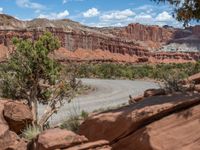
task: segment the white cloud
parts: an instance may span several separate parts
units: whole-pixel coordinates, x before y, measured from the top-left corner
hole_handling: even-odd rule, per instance
[[[127,19],[127,18],[135,15],[135,13],[129,9],[124,9],[126,10],[119,11],[115,11],[108,13],[105,14],[100,17],[101,20],[105,21],[116,20],[120,20]]]
[[[57,18],[60,19],[65,17],[69,15],[69,14],[68,10],[63,11],[65,12],[61,12],[57,14]]]
[[[65,11],[57,13],[44,14],[40,14],[38,17],[38,18],[42,18],[53,19],[62,19],[68,16],[69,16],[69,14],[68,10],[65,10]]]
[[[3,8],[1,6],[0,8],[0,14],[4,13],[3,12]]]
[[[62,3],[65,4],[69,2],[74,2],[72,1],[77,2],[83,2],[85,0],[63,0]]]
[[[163,12],[157,15],[156,20],[157,21],[162,21],[160,22],[164,21],[162,22],[166,21],[169,21],[173,19],[171,15],[169,13],[165,11],[163,11]]]
[[[84,17],[88,18],[98,16],[100,13],[97,8],[92,8],[90,9],[89,9],[85,12],[83,14]]]
[[[136,22],[144,22],[142,23],[146,22],[149,22],[153,20],[153,17],[149,14],[142,14],[142,13],[138,15],[134,18],[135,23]]]
[[[144,5],[140,6],[134,9],[145,11],[149,9],[152,9],[154,7],[151,5]]]
[[[101,12],[104,14],[99,17],[100,18],[99,22],[91,23],[93,22],[87,23],[86,22],[83,24],[86,24],[90,26],[106,27],[111,26],[125,26],[131,23],[140,23],[146,25],[157,25],[161,26],[166,25],[171,25],[175,27],[180,27],[181,25],[181,23],[176,21],[173,17],[168,14],[161,12],[159,13],[151,10],[150,12],[145,11],[140,13],[127,13],[129,11],[126,11],[126,13],[122,13],[124,15],[122,15],[118,13],[123,11]]]
[[[20,7],[27,8],[35,9],[39,9],[40,10],[45,8],[45,6],[39,3],[32,2],[29,0],[16,0],[16,4]]]
[[[68,1],[69,0],[63,0],[63,4],[66,4]]]

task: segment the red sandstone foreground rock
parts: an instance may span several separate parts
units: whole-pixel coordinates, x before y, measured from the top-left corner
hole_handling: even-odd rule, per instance
[[[126,137],[122,139],[116,143],[112,145],[113,149],[114,150],[123,150],[121,149],[128,150],[199,150],[200,148],[200,133],[200,121],[199,123],[200,115],[200,105],[195,106],[177,113],[175,113],[164,118],[160,120],[154,122],[140,129]]]
[[[38,136],[35,140],[31,141],[30,142],[29,144],[18,136],[16,133],[18,133],[23,130],[23,129],[28,123],[32,121],[32,115],[30,111],[27,106],[19,102],[17,102],[9,100],[0,100],[0,150],[26,150],[30,149],[41,150],[51,150],[60,149],[83,150],[87,150],[91,149],[91,150],[95,149],[102,150],[111,150],[111,148],[108,141],[104,140],[97,141],[93,142],[89,142],[87,138],[84,136],[78,135],[70,131],[58,128],[52,129],[47,130],[38,135]]]
[[[21,139],[19,137],[16,133],[9,130],[9,126],[4,117],[3,112],[4,110],[5,112],[5,106],[7,102],[8,104],[8,101],[6,100],[0,100],[0,150],[9,150],[7,149],[16,150],[26,150],[27,148],[27,143],[26,143]]]
[[[130,103],[128,104],[134,104],[140,101],[144,100],[145,97],[149,97],[162,95],[166,95],[166,91],[163,89],[146,89],[148,90],[144,91],[144,94],[133,98],[130,96],[130,98],[128,102]]]
[[[76,150],[87,150],[91,149],[106,150],[110,150],[109,142],[104,140],[97,141],[93,142],[88,142],[88,140],[85,136],[81,136],[74,133],[70,131],[62,129],[56,128],[54,129],[50,129],[45,131],[38,136],[36,140],[36,146],[35,150],[53,150],[57,149]]]
[[[33,116],[28,106],[23,104],[19,102],[15,102],[11,101],[6,103],[5,102],[4,109],[4,117],[7,122],[9,126],[10,130],[14,131],[16,133],[20,133],[29,123],[30,125],[33,119]]]
[[[88,141],[88,139],[83,136],[76,135],[76,134],[70,131],[65,130],[56,128],[54,129],[50,129],[45,131],[38,136],[36,144],[36,150],[48,150],[61,149],[70,147],[76,145],[84,143]]]
[[[165,95],[166,93],[167,92],[163,89],[149,89],[144,92],[144,97],[149,97],[161,95]]]
[[[187,108],[200,103],[200,94],[186,93],[187,94],[180,93],[172,95],[160,96],[145,98],[144,100],[137,103],[133,105],[116,110],[100,114],[95,115],[88,119],[81,125],[79,133],[81,135],[85,135],[90,141],[94,141],[103,139],[108,140],[112,144],[116,143],[121,140],[132,134],[141,128],[148,124],[157,120],[165,117],[177,111],[187,109]]]
[[[183,87],[188,91],[193,91],[200,92],[200,73],[199,73],[192,75],[185,79],[181,81],[180,80],[180,84],[183,84]]]
[[[185,80],[188,80],[190,82],[194,82],[195,84],[199,84],[200,82],[200,73],[198,73],[193,75],[189,77],[187,77],[189,78]]]
[[[199,120],[200,116],[200,94],[196,93],[177,93],[170,95],[160,95],[157,93],[163,93],[157,91],[163,91],[156,89],[146,90],[150,97],[144,97],[143,99],[132,105],[115,110],[92,116],[83,123],[80,128],[80,136],[70,131],[56,128],[47,130],[38,135],[36,139],[32,142],[37,146],[31,148],[37,150],[52,150],[56,149],[77,150],[123,150],[168,150],[179,149],[181,150],[200,149],[200,134],[196,134],[200,132]],[[21,139],[17,134],[9,130],[9,124],[6,122],[4,114],[5,108],[11,108],[15,111],[6,114],[11,114],[12,118],[18,118],[20,113],[23,117],[25,111],[20,110],[23,108],[19,102],[13,102],[5,100],[0,100],[0,149],[5,150],[11,149],[14,150],[27,150],[27,143]],[[15,106],[21,109],[16,109]]]
[[[100,141],[91,142],[79,145],[72,147],[71,147],[65,150],[111,150],[111,147],[109,146],[109,142],[105,140],[98,140]]]

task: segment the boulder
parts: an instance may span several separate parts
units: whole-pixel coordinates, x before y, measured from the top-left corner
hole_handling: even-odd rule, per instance
[[[5,149],[5,148],[7,144],[6,140],[7,141],[10,142],[8,141],[11,139],[7,138],[8,131],[9,133],[9,128],[7,123],[4,118],[3,114],[4,106],[5,101],[1,100],[0,101],[0,149]]]
[[[17,136],[17,134],[9,130],[9,128],[8,124],[4,118],[3,113],[4,110],[5,112],[5,107],[4,107],[6,103],[10,102],[6,100],[0,100],[0,150],[5,150],[9,149],[14,150],[26,150],[27,143],[26,143]]]
[[[62,129],[56,128],[54,129],[50,129],[45,131],[39,135],[38,136],[36,140],[36,150],[47,150],[62,149],[67,148],[80,144],[87,142],[88,140],[85,136],[81,136],[74,133],[70,131]]]
[[[101,140],[99,141],[91,142],[83,144],[68,148],[67,150],[90,150],[94,149],[103,150],[111,150],[111,147],[109,146],[109,142],[105,140]]]
[[[20,137],[14,132],[8,130],[4,135],[5,136],[0,136],[0,150],[27,150],[27,144],[24,140],[20,139]]]
[[[4,118],[3,113],[5,101],[1,100],[0,101],[0,139],[8,132],[9,128],[9,127],[7,123]]]
[[[11,130],[17,133],[17,134],[21,132],[26,126],[26,125],[31,123],[33,119],[33,118],[32,114],[28,106],[20,102],[10,101],[6,103],[5,104],[4,113],[4,117],[8,124],[10,129]]]
[[[198,85],[195,85],[194,90],[198,92],[200,92],[200,84],[196,84]]]
[[[132,98],[130,98],[129,103],[130,104],[135,104],[135,103],[140,101],[144,99],[144,96],[142,95]]]
[[[161,95],[165,95],[166,93],[164,89],[149,89],[144,92],[144,97],[148,97]]]
[[[183,90],[188,91],[194,91],[195,89],[195,85],[191,84],[183,84],[185,85],[181,85],[183,89]]]
[[[152,97],[145,98],[144,100],[139,102],[134,105],[130,105],[119,109],[103,113],[97,114],[88,118],[88,119],[81,124],[79,132],[80,135],[84,135],[91,141],[95,141],[103,139],[108,141],[112,143],[125,137],[130,134],[134,132],[146,124],[155,121],[181,109],[183,109],[199,103],[200,99],[200,94],[196,93],[175,93],[177,94]]]
[[[0,150],[26,150],[27,148],[27,144],[24,140],[20,139],[20,137],[14,132],[8,130],[3,136],[0,136]]]
[[[190,82],[194,82],[196,84],[200,84],[200,73],[196,73],[198,74],[195,74],[187,78],[186,80]]]
[[[199,150],[200,148],[200,133],[200,125],[199,121],[200,115],[200,105],[199,105],[192,107],[183,111],[176,113],[173,114],[163,118],[163,119],[156,121],[146,126],[131,134],[112,145],[113,150],[119,150],[123,149],[130,150]]]

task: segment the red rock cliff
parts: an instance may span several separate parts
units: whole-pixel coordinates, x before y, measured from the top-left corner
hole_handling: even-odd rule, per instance
[[[122,31],[122,35],[123,35],[129,38],[129,39],[133,39],[141,41],[145,41],[162,42],[166,42],[172,39],[174,34],[175,30],[171,29],[168,29],[162,28],[158,26],[147,26],[139,24],[130,24],[123,30]]]

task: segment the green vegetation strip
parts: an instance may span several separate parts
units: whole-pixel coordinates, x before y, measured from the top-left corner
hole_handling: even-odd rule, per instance
[[[161,80],[165,78],[169,78],[166,76],[172,75],[176,75],[179,79],[187,77],[198,72],[200,72],[200,62],[196,63],[173,64],[169,64],[145,65],[139,65],[119,64],[106,63],[100,64],[84,64],[76,65],[76,72],[78,77],[81,78],[93,78],[112,79],[139,79],[148,78],[152,79]]]

